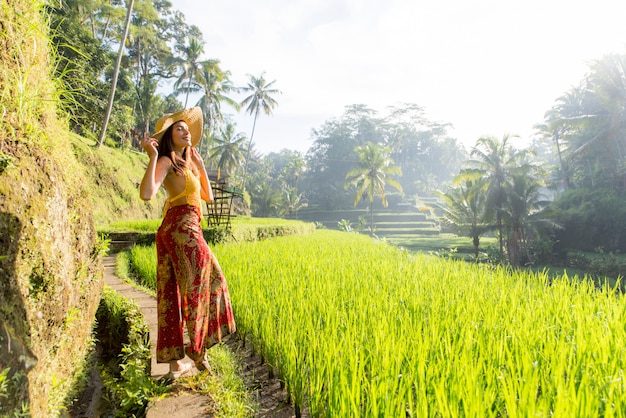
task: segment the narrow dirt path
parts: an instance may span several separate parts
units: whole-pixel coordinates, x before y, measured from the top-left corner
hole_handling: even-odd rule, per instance
[[[241,339],[235,338],[229,338],[226,344],[241,360],[242,376],[259,407],[256,417],[269,418],[289,418],[296,417],[294,407],[287,402],[287,395],[285,390],[281,389],[279,379],[271,378],[268,366],[248,347],[242,347]],[[152,366],[152,376],[159,379],[168,372],[168,365],[155,362],[155,353],[157,329],[156,318],[156,299],[149,295],[126,284],[115,275],[115,255],[109,255],[103,259],[105,283],[110,286],[117,292],[135,301],[141,310],[150,330]],[[188,392],[173,394],[150,405],[146,414],[146,418],[203,417],[211,416],[205,412],[209,407],[211,400],[208,396]],[[302,417],[307,417],[306,411],[302,411]],[[185,357],[185,361],[192,361]]]

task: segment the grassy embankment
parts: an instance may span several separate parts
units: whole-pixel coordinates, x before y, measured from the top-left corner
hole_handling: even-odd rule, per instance
[[[154,200],[147,202],[139,200],[138,187],[144,174],[148,156],[130,149],[124,150],[104,146],[98,149],[94,140],[71,134],[70,141],[76,157],[83,166],[85,178],[82,179],[89,189],[89,198],[93,207],[93,216],[96,227],[99,232],[105,231],[110,223],[130,220],[155,219],[159,217],[165,198],[165,193],[161,190]]]
[[[42,13],[43,1],[13,0],[0,3],[0,154],[0,284],[0,416],[61,416],[73,397],[76,386],[85,376],[85,357],[95,343],[90,336],[102,285],[100,255],[103,248],[97,240],[92,217],[92,208],[83,169],[77,162],[69,144],[67,123],[58,114],[60,102],[58,85],[51,75],[54,52],[50,48],[46,18]]]

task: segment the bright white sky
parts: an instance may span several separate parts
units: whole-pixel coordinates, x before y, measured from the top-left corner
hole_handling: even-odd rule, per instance
[[[253,140],[258,151],[266,153],[286,148],[305,152],[312,145],[311,130],[322,126],[325,121],[342,115],[346,105],[364,104],[383,113],[386,107],[403,103],[414,103],[423,107],[429,119],[453,124],[451,134],[470,148],[481,135],[520,135],[523,141],[530,137],[533,125],[540,122],[559,96],[581,81],[588,68],[587,63],[609,53],[626,53],[626,0],[240,0],[172,0],[174,8],[184,13],[188,23],[198,25],[204,34],[206,58],[218,58],[237,86],[246,85],[248,74],[258,75],[265,70],[267,80],[276,80],[275,86],[282,91],[273,115],[259,118]],[[242,112],[235,117],[239,132],[251,133],[252,117]]]

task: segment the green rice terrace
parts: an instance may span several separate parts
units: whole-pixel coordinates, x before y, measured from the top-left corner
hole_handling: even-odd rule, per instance
[[[404,205],[400,207],[379,209],[374,211],[373,218],[373,231],[367,229],[371,224],[370,213],[365,209],[345,210],[320,210],[313,208],[302,209],[297,215],[298,219],[316,223],[328,229],[341,229],[340,224],[345,223],[350,225],[351,229],[358,230],[361,220],[366,224],[365,230],[390,243],[414,251],[438,251],[443,249],[456,251],[460,254],[469,254],[473,253],[471,239],[467,237],[461,237],[455,234],[442,231],[441,225],[436,216],[431,213],[431,209],[427,207],[416,208],[411,205]],[[481,239],[483,248],[496,242],[494,236],[488,236]],[[424,199],[427,204],[432,205],[436,203],[435,199]]]
[[[444,259],[420,252],[410,252],[361,234],[324,230],[251,242],[214,245],[214,251],[229,279],[240,338],[257,350],[283,383],[297,412],[327,417],[467,416],[486,417],[517,416],[556,416],[560,417],[625,416],[626,383],[624,376],[626,341],[626,298],[609,287],[598,289],[591,281],[566,275],[558,276]],[[132,271],[141,272],[143,283],[154,283],[155,248],[149,245],[134,248],[127,258]]]
[[[377,235],[391,235],[404,234],[411,235],[415,234],[424,235],[439,234],[439,228],[438,223],[433,218],[422,212],[411,212],[407,211],[401,212],[386,209],[380,210],[374,212],[374,222]],[[359,217],[366,218],[369,222],[370,218],[368,211],[362,210],[352,210],[320,211],[303,209],[298,214],[299,219],[307,221],[314,221],[322,223],[326,227],[332,229],[337,229],[337,223],[344,219],[349,221],[354,224],[359,223]]]

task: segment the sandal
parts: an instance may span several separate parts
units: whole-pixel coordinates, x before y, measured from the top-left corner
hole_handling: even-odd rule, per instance
[[[182,365],[180,369],[176,371],[171,371],[165,375],[165,378],[173,380],[175,380],[182,377],[186,375],[190,372],[192,367],[190,363],[182,363]]]

